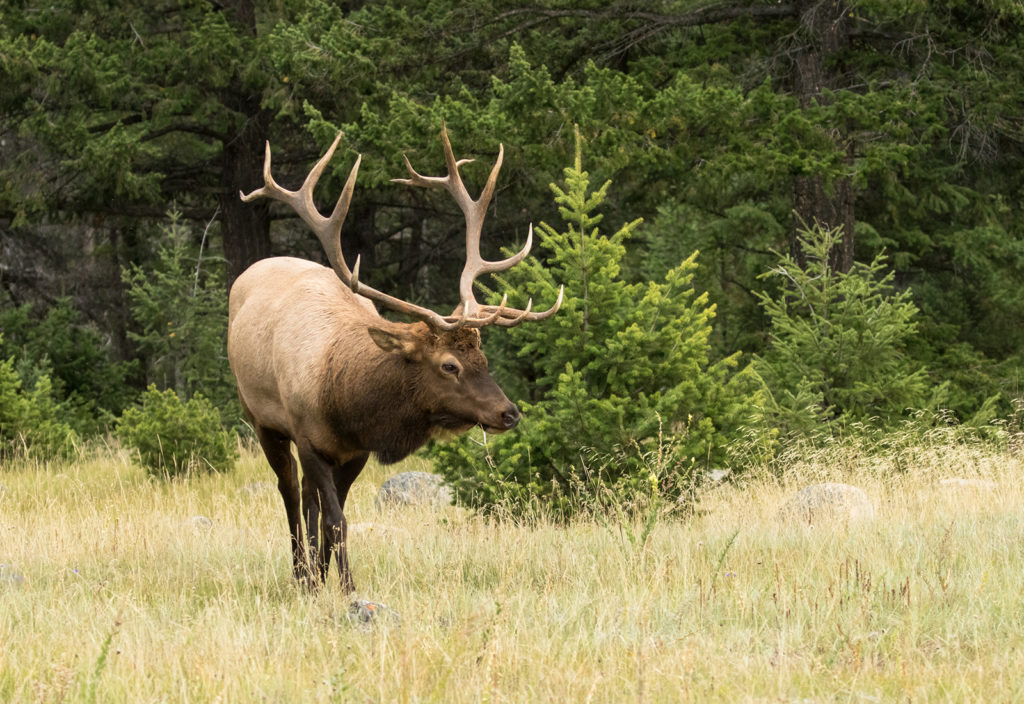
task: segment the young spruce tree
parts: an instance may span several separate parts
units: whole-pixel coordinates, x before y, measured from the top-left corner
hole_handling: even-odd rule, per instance
[[[161,389],[173,389],[181,399],[189,399],[201,392],[221,411],[223,421],[231,425],[240,415],[234,383],[226,357],[227,301],[219,267],[201,266],[211,258],[204,260],[189,243],[190,234],[177,213],[171,212],[169,224],[163,228],[164,239],[157,247],[155,265],[145,269],[134,264],[122,272],[122,278],[127,285],[130,308],[139,328],[128,335],[138,346],[146,362],[146,379]]]
[[[925,368],[906,354],[906,346],[916,332],[918,311],[908,290],[896,291],[891,270],[886,271],[884,256],[878,256],[869,264],[856,262],[850,271],[842,274],[831,266],[828,254],[840,239],[840,231],[816,225],[805,230],[800,241],[807,264],[801,268],[789,254],[781,255],[778,265],[761,277],[782,279],[781,290],[774,296],[760,294],[761,304],[771,323],[770,345],[754,365],[772,393],[766,416],[789,436],[810,437],[835,434],[850,423],[883,427],[904,416],[908,410],[932,408],[943,401],[944,387],[929,388]]]
[[[735,372],[740,353],[712,362],[709,358],[713,306],[692,288],[697,253],[670,269],[660,282],[629,283],[621,277],[620,266],[626,252],[624,243],[641,221],[632,221],[608,237],[599,232],[600,208],[611,182],[593,192],[583,167],[578,134],[575,164],[565,170],[565,187],[551,186],[565,226],[560,230],[542,222],[539,228],[541,246],[549,252],[544,265],[530,259],[498,280],[504,287],[527,292],[536,300],[552,300],[563,283],[566,297],[558,314],[542,322],[524,324],[494,337],[489,354],[510,397],[520,400],[524,418],[514,431],[498,436],[482,436],[476,431],[457,442],[434,447],[437,465],[465,504],[486,508],[500,503],[513,511],[539,503],[564,516],[587,503],[587,497],[609,488],[627,498],[632,492],[676,494],[685,490],[698,473],[723,461],[725,444],[754,412],[759,400],[751,376]]]
[[[44,374],[36,378],[32,387],[26,389],[16,366],[15,358],[11,357],[5,360],[0,359],[0,460],[8,459],[15,455],[27,452],[44,457],[68,454],[73,448],[78,438],[74,430],[62,420],[63,410],[54,395],[50,377]],[[4,337],[0,332],[0,348]]]

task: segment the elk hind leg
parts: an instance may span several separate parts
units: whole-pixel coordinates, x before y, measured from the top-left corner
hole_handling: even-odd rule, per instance
[[[266,427],[256,425],[256,434],[266,457],[278,479],[278,487],[284,502],[290,532],[293,561],[293,572],[296,579],[301,582],[305,582],[310,574],[302,528],[300,502],[300,490],[297,465],[291,451],[291,439],[284,434]]]
[[[319,551],[311,548],[316,556],[317,564],[317,574],[321,582],[325,582],[330,563],[331,555],[337,553],[343,544],[346,530],[345,521],[334,482],[335,463],[325,457],[310,446],[303,444],[299,446],[299,456],[303,469],[303,490],[307,513],[307,530],[311,537],[316,529],[317,523],[314,519],[319,517],[320,535]],[[350,592],[353,588],[349,574],[347,582]]]

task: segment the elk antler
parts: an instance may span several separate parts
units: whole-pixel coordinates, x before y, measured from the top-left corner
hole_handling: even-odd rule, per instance
[[[342,136],[340,131],[330,147],[309,173],[299,191],[289,191],[279,186],[274,180],[271,173],[271,146],[267,141],[264,168],[264,186],[248,194],[240,193],[241,199],[247,202],[260,197],[265,197],[283,202],[291,207],[318,237],[337,276],[356,293],[378,302],[387,308],[423,319],[430,325],[441,328],[452,327],[443,317],[430,310],[400,300],[359,282],[359,261],[358,256],[353,270],[349,269],[345,261],[340,242],[341,228],[348,210],[361,160],[360,154],[351,171],[341,194],[330,217],[326,218],[320,214],[313,201],[313,190],[322,172],[333,155]]]
[[[560,308],[565,288],[560,288],[558,299],[552,307],[542,312],[531,312],[532,297],[523,311],[505,307],[506,295],[498,306],[480,305],[476,300],[472,289],[474,280],[482,273],[492,273],[506,270],[523,260],[531,248],[533,231],[531,223],[525,247],[514,255],[498,262],[485,261],[480,254],[480,237],[487,208],[494,192],[497,176],[503,161],[503,145],[499,145],[499,154],[479,198],[474,201],[469,194],[459,174],[459,167],[473,159],[456,160],[444,124],[441,133],[448,175],[444,177],[426,177],[416,172],[407,157],[403,157],[411,178],[394,180],[395,182],[428,188],[443,188],[449,191],[464,214],[466,222],[466,263],[460,278],[460,305],[445,321],[457,326],[481,327],[492,323],[508,327],[517,325],[525,320],[541,320],[551,316]]]
[[[318,237],[337,276],[356,293],[379,303],[389,309],[421,319],[436,329],[449,330],[465,326],[482,327],[492,323],[505,326],[515,325],[525,320],[540,320],[555,313],[562,302],[562,290],[554,307],[542,313],[531,313],[532,300],[524,311],[505,308],[505,297],[499,306],[481,306],[476,302],[471,289],[473,280],[479,273],[504,270],[521,261],[528,251],[532,241],[532,225],[525,249],[505,261],[494,263],[481,260],[479,253],[479,239],[484,211],[493,191],[494,183],[501,160],[501,153],[480,201],[479,212],[474,222],[467,207],[475,208],[479,205],[470,199],[458,176],[457,167],[466,160],[455,163],[447,137],[443,129],[442,133],[450,173],[454,173],[464,198],[456,197],[467,216],[467,262],[460,285],[461,310],[450,316],[444,317],[429,309],[403,301],[359,282],[359,257],[351,271],[347,265],[342,251],[340,237],[342,225],[347,214],[361,160],[359,154],[330,217],[323,217],[313,202],[313,189],[340,142],[342,132],[338,133],[330,147],[309,173],[298,191],[285,190],[275,182],[271,173],[271,147],[267,141],[264,168],[264,186],[247,194],[240,192],[241,199],[246,202],[262,197],[284,202],[293,209]],[[415,184],[439,187],[451,179],[421,178],[408,166],[415,179],[426,182]],[[470,240],[475,222],[475,239]]]

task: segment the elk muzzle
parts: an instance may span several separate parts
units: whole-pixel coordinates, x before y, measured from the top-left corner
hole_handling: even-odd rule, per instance
[[[501,415],[503,426],[503,430],[511,430],[517,425],[521,417],[521,415],[518,409],[514,404],[510,402],[507,409],[503,411]]]

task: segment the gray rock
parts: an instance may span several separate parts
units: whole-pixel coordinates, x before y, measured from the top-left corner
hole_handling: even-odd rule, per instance
[[[15,569],[13,565],[5,564],[0,563],[0,586],[5,585],[21,586],[25,580],[24,576]]]
[[[874,519],[874,508],[864,491],[856,487],[840,483],[824,483],[805,487],[785,503],[779,512],[781,518],[813,524],[822,520],[869,521]]]
[[[201,515],[194,515],[188,520],[188,524],[194,529],[198,531],[208,531],[212,529],[213,525],[213,521],[208,517]]]
[[[439,507],[453,504],[453,492],[440,475],[432,473],[414,471],[396,474],[384,482],[380,488],[376,500],[376,506],[378,510],[390,505],[426,505]]]
[[[380,622],[384,621],[397,622],[400,616],[394,611],[382,604],[375,602],[360,599],[353,601],[350,605],[348,613],[348,617],[351,622],[359,624],[368,624],[372,622]]]

